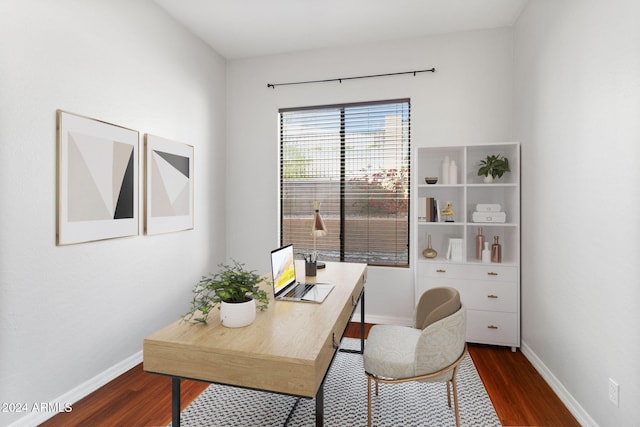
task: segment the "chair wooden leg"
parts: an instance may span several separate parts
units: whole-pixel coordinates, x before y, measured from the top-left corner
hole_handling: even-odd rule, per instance
[[[446,383],[447,387],[447,397],[448,405],[451,409],[451,392],[450,388],[451,381],[447,381]]]
[[[371,376],[367,375],[367,388],[368,408],[368,418],[367,427],[371,427]]]

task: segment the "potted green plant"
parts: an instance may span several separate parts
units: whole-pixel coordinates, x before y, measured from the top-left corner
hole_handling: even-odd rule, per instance
[[[268,297],[266,291],[257,286],[266,279],[254,272],[247,270],[243,264],[233,260],[232,264],[219,263],[217,272],[206,275],[194,286],[190,310],[182,317],[187,321],[206,324],[210,313],[213,308],[217,307],[221,310],[220,318],[223,325],[229,327],[239,327],[246,326],[255,320],[256,309],[263,310],[268,307]]]
[[[484,182],[488,183],[493,181],[493,179],[502,177],[505,172],[510,172],[509,162],[507,158],[499,154],[495,155],[488,155],[485,159],[480,161],[480,167],[477,173],[478,176],[484,176]]]

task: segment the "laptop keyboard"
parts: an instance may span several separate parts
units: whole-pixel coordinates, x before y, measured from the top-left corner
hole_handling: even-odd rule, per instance
[[[285,294],[285,297],[292,298],[296,297],[297,298],[301,298],[310,290],[314,287],[314,284],[306,283],[304,284],[300,283],[297,285],[291,290]]]

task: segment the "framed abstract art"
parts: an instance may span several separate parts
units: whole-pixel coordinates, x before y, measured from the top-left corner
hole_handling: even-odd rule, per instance
[[[57,245],[64,245],[136,235],[139,233],[138,197],[139,181],[138,161],[139,145],[139,132],[130,129],[90,118],[58,110],[57,115],[58,168],[57,177]]]
[[[145,138],[145,234],[157,234],[192,229],[194,221],[193,209],[194,203],[194,147],[183,143],[173,141],[146,133]]]

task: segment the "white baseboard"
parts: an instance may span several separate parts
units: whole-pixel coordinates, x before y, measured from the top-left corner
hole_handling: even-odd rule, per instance
[[[142,350],[133,355],[67,392],[52,401],[62,408],[66,405],[72,405],[88,395],[142,362]],[[58,414],[57,412],[31,412],[31,413],[9,425],[9,427],[29,427],[38,425]]]
[[[593,419],[573,397],[560,381],[558,380],[542,361],[524,341],[521,342],[521,351],[548,384],[558,396],[563,403],[576,419],[581,426],[588,427],[598,427],[598,425]]]

